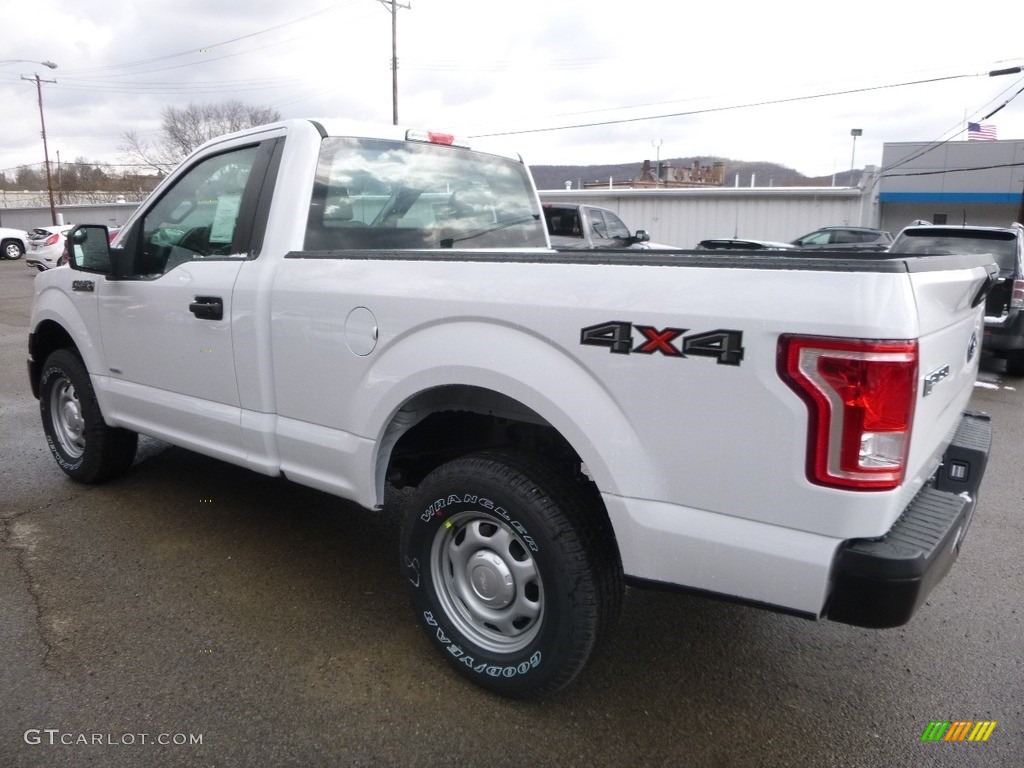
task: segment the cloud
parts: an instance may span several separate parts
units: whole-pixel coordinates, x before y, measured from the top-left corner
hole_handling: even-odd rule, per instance
[[[421,0],[397,12],[400,122],[456,130],[465,135],[520,131],[503,139],[538,165],[637,162],[656,153],[651,141],[661,140],[661,158],[704,155],[777,162],[814,176],[848,168],[852,127],[864,129],[857,143],[857,165],[879,164],[884,141],[938,141],[967,119],[978,120],[1024,86],[1022,77],[967,77],[894,88],[900,83],[975,74],[1023,61],[1014,25],[992,22],[1017,12],[1006,0],[992,0],[982,12],[922,13],[917,6],[866,0],[847,10],[800,0],[754,5],[729,1],[698,6],[671,0],[611,5],[575,0],[521,0],[513,5],[464,0]],[[56,60],[57,71],[20,63],[0,64],[0,95],[7,111],[0,169],[43,160],[35,89],[22,75],[58,80],[42,87],[51,155],[124,162],[118,148],[124,131],[155,132],[163,106],[234,99],[277,108],[285,117],[331,116],[391,123],[391,13],[374,0],[229,1],[151,0],[147,2],[42,0],[5,9],[5,26],[20,32],[6,44],[10,59]],[[1000,138],[1024,138],[1024,107],[1014,99],[995,116]]]

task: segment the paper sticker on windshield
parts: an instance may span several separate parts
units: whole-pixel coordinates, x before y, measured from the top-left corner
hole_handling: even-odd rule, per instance
[[[212,224],[209,239],[210,243],[229,244],[233,241],[233,235],[240,208],[241,193],[222,195],[218,197],[216,210]]]

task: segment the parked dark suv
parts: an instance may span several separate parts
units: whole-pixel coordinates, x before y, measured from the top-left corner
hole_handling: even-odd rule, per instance
[[[862,227],[830,226],[819,229],[793,240],[791,244],[803,249],[842,250],[850,249],[883,251],[888,249],[893,241],[891,234],[887,231]]]
[[[1024,376],[1024,226],[1016,222],[1010,227],[955,226],[924,225],[907,227],[897,237],[889,251],[893,254],[937,255],[955,253],[991,253],[1000,269],[1000,280],[987,297],[985,308],[985,326],[983,348],[1007,360],[1006,373],[1015,376]]]

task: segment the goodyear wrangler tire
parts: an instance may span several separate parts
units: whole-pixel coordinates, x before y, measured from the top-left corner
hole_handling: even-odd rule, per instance
[[[601,509],[587,509],[585,495],[570,481],[525,454],[492,452],[455,459],[432,472],[418,487],[403,521],[401,536],[403,565],[414,610],[429,637],[458,672],[487,689],[506,696],[523,698],[553,693],[570,683],[581,671],[617,615],[623,590],[621,568]]]
[[[126,472],[133,463],[137,447],[137,434],[127,430],[109,427],[103,419],[85,366],[76,354],[66,348],[52,352],[43,366],[40,381],[40,410],[45,435],[50,450],[61,469],[75,480],[86,483],[96,483],[111,479]]]

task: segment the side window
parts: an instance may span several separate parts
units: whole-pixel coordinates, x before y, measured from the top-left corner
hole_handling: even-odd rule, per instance
[[[855,244],[862,241],[857,232],[849,230],[838,230],[834,232],[835,236],[833,242],[844,244]]]
[[[609,239],[608,230],[604,220],[603,212],[597,209],[587,208],[587,215],[590,221],[591,229],[594,237],[602,239]]]
[[[632,235],[622,220],[615,215],[605,211],[604,215],[608,236],[617,239],[630,239]]]
[[[831,231],[815,232],[803,238],[800,242],[800,244],[805,246],[810,245],[826,245],[830,242]]]
[[[553,236],[583,238],[577,209],[544,208],[544,212],[546,219],[549,233]]]
[[[141,223],[141,253],[138,271],[142,274],[163,274],[184,262],[213,257],[226,257],[233,254],[233,244],[244,191],[258,151],[258,147],[252,146],[210,157],[200,162],[179,179],[146,214]]]

